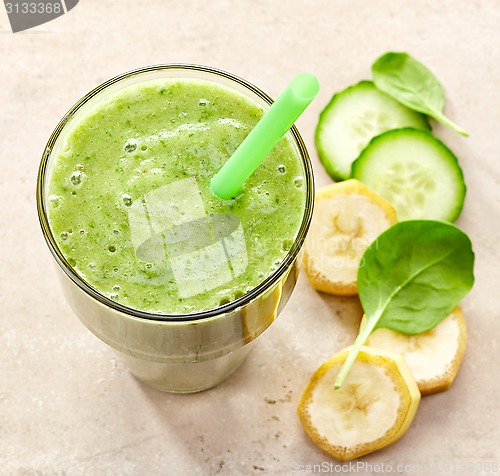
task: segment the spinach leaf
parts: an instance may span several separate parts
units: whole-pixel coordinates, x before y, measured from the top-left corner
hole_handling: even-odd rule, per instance
[[[398,223],[380,235],[365,251],[358,272],[358,294],[366,316],[366,320],[335,382],[335,388],[340,388],[361,347],[374,329],[382,327],[406,334],[418,334],[434,327],[447,316],[472,287],[474,280],[473,272],[474,256],[470,240],[465,233],[452,224],[430,220],[411,220]]]
[[[467,132],[447,118],[443,113],[445,98],[443,88],[431,71],[422,64],[406,53],[399,53],[389,52],[378,58],[372,66],[373,81],[376,87],[408,107],[415,110],[428,115],[466,137]]]

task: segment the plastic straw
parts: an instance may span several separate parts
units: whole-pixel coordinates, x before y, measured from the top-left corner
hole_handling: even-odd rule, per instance
[[[211,180],[211,189],[214,194],[223,199],[233,198],[240,194],[244,183],[257,168],[269,153],[286,133],[301,114],[319,92],[319,84],[317,78],[312,73],[301,73],[294,77],[287,87],[279,96],[230,158]]]

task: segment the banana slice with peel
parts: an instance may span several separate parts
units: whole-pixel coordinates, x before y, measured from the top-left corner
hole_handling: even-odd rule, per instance
[[[396,352],[403,356],[412,374],[416,381],[422,395],[435,393],[447,390],[453,382],[459,370],[466,347],[466,326],[464,317],[461,308],[457,307],[447,317],[431,330],[417,335],[406,335],[383,328],[376,329],[368,338],[367,345]]]
[[[306,243],[303,263],[308,278],[315,289],[332,294],[349,296],[357,294],[357,272],[363,253],[373,240],[397,221],[396,214],[392,206],[386,201],[357,180],[348,180],[318,189],[316,194],[314,214]]]
[[[312,377],[302,396],[298,409],[298,416],[304,428],[312,440],[321,448],[339,460],[347,461],[375,451],[392,443],[404,434],[413,420],[420,401],[420,392],[403,358],[399,354],[364,346],[361,350],[342,387],[338,390],[334,390],[334,383],[338,373],[351,348],[344,349],[321,366]]]

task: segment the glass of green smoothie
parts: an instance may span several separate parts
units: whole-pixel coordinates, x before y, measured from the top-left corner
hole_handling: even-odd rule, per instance
[[[239,197],[223,201],[210,191],[210,181],[272,104],[272,99],[252,84],[229,73],[204,66],[175,64],[147,67],[125,73],[98,86],[73,106],[56,127],[45,148],[39,171],[37,189],[38,212],[43,234],[55,261],[64,294],[76,314],[89,330],[110,346],[124,359],[131,372],[140,380],[160,390],[181,393],[201,391],[220,383],[238,368],[250,349],[252,343],[276,318],[289,298],[298,277],[301,250],[312,216],[314,190],[312,169],[306,148],[295,126],[289,131],[247,181]]]

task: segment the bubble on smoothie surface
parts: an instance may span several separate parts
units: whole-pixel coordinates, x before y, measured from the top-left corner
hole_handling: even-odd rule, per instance
[[[127,195],[126,193],[122,195],[122,200],[124,204],[128,207],[132,205],[132,198],[128,193]]]
[[[125,152],[130,153],[136,150],[138,143],[139,142],[135,139],[128,139],[124,147]]]
[[[51,205],[55,208],[59,207],[59,206],[63,200],[63,197],[56,195],[51,195],[48,197]]]
[[[299,176],[294,179],[294,186],[297,188],[302,188],[304,182],[304,178],[301,176]]]
[[[284,173],[285,175],[286,169],[286,168],[284,164],[279,164],[281,165],[278,165],[277,169],[279,174],[283,175]]]
[[[234,298],[237,299],[238,299],[244,296],[244,291],[240,290],[236,290],[234,293]]]
[[[71,174],[70,179],[71,183],[75,186],[77,186],[81,184],[85,174],[80,170],[77,170]]]

